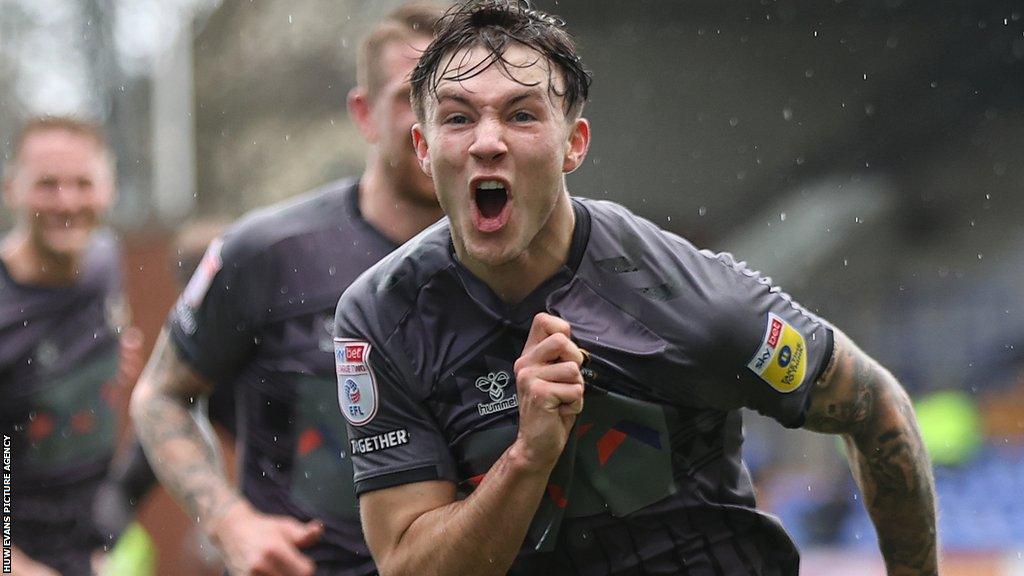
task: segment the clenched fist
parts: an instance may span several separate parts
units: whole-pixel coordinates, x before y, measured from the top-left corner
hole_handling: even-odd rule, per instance
[[[539,313],[534,319],[524,350],[514,366],[520,414],[518,439],[528,460],[542,466],[553,466],[563,449],[576,418],[583,408],[584,382],[580,369],[585,354],[571,340],[571,327],[566,321],[546,313]]]

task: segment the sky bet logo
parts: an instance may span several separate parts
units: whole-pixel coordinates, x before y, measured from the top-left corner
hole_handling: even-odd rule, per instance
[[[748,364],[748,368],[779,392],[788,393],[800,387],[806,374],[806,344],[803,335],[779,316],[770,313],[763,341],[758,351]]]
[[[366,347],[355,345],[345,346],[345,362],[357,362],[361,363],[364,362],[364,358],[363,354]]]

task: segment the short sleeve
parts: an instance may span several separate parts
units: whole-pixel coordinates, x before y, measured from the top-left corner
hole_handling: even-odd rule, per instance
[[[269,279],[261,277],[261,270],[271,270],[272,266],[262,266],[253,258],[246,258],[232,241],[219,238],[212,241],[198,267],[170,313],[168,324],[172,340],[183,359],[201,374],[217,382],[231,381],[256,345],[256,330],[264,301]]]
[[[385,347],[377,347],[366,340],[340,337],[335,339],[335,352],[338,381],[339,407],[347,422],[356,494],[404,484],[439,479],[456,480],[454,461],[444,436],[421,399],[412,394],[398,367],[388,360]]]
[[[696,360],[705,380],[699,384],[700,395],[712,404],[728,408],[743,406],[773,418],[788,427],[800,427],[803,423],[813,385],[830,361],[833,348],[833,331],[826,322],[801,306],[779,288],[773,285],[771,279],[751,270],[728,254],[716,254],[701,250],[694,258],[699,271],[691,276],[699,279],[701,292],[708,295],[699,306],[688,311],[705,333],[704,345],[694,348],[700,352]]]

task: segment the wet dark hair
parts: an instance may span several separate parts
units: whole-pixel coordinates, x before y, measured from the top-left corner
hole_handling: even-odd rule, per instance
[[[558,91],[553,82],[549,82],[550,91],[563,99],[566,117],[579,115],[588,96],[591,79],[590,73],[585,69],[562,19],[534,9],[527,0],[470,0],[449,10],[440,20],[435,38],[421,56],[411,76],[411,98],[413,108],[420,122],[425,119],[425,99],[428,94],[435,95],[441,80],[460,81],[475,77],[496,64],[508,78],[525,85],[516,78],[512,69],[525,66],[511,63],[503,57],[510,45],[519,44],[535,50],[563,74],[565,85],[563,91]],[[484,47],[490,52],[489,56],[463,70],[458,69],[461,62],[452,67],[458,52],[478,46]]]

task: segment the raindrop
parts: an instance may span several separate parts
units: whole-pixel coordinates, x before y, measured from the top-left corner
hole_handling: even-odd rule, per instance
[[[701,205],[698,209],[698,215],[702,217],[706,215],[707,213],[707,207]]]
[[[933,89],[938,87],[938,83],[937,81],[933,81],[930,83],[930,87],[933,88]]]
[[[291,24],[293,23],[293,16],[292,14],[288,14],[288,23]]]
[[[983,259],[983,254],[978,252],[977,257],[979,260]]]
[[[793,112],[792,108],[788,107],[786,107],[782,110],[782,114],[785,121],[789,121],[791,120],[793,116]]]
[[[858,216],[854,218],[855,223],[859,224],[863,222],[862,218]]]
[[[794,162],[798,165],[803,165],[805,162],[805,158],[802,156],[797,156]]]
[[[334,267],[333,265],[329,267],[328,272],[330,276],[335,276],[337,271],[335,265]]]
[[[787,216],[785,212],[781,212],[783,213],[780,213],[780,221],[785,222]]]
[[[812,69],[807,69],[804,74],[806,78],[810,78],[814,76],[814,70]]]
[[[734,127],[738,125],[739,121],[737,117],[730,117],[729,122],[730,126]]]

